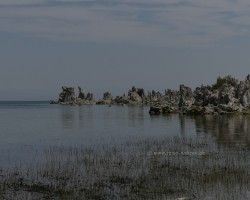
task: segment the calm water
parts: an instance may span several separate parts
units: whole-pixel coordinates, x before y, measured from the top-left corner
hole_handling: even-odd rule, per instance
[[[13,163],[22,160],[32,160],[35,152],[40,151],[47,147],[55,145],[96,145],[102,143],[107,144],[115,142],[121,142],[128,139],[135,139],[147,137],[161,137],[167,135],[172,135],[188,137],[212,137],[216,143],[222,146],[226,144],[237,145],[246,145],[250,144],[250,116],[185,116],[177,114],[162,116],[150,116],[148,113],[149,107],[131,106],[115,106],[109,107],[105,105],[68,106],[55,105],[51,105],[46,102],[0,102],[0,111],[1,115],[0,120],[0,164]]]

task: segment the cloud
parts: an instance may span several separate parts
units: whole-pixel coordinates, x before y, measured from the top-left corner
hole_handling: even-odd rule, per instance
[[[250,14],[249,9],[250,3],[245,0],[232,1],[228,0],[212,0],[208,1],[192,0],[119,0],[114,1],[110,0],[16,0],[2,0],[0,3],[0,31],[20,33],[36,37],[40,37],[55,40],[87,42],[106,43],[115,43],[120,42],[133,43],[158,46],[207,46],[216,44],[219,41],[237,36],[237,37],[248,36],[250,32]]]
[[[44,3],[47,1],[43,0],[1,0],[0,2],[0,6],[17,6],[32,5],[37,4]]]

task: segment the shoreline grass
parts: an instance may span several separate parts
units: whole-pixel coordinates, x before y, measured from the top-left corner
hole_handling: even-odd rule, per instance
[[[188,199],[248,199],[250,187],[250,159],[249,150],[244,147],[236,147],[238,148],[227,147],[219,148],[211,139],[205,138],[196,138],[167,137],[163,138],[153,138],[139,139],[125,142],[121,144],[105,145],[101,145],[94,147],[74,146],[76,147],[55,146],[44,150],[45,160],[32,163],[25,163],[24,165],[0,170],[0,199],[101,199],[176,199],[182,197]]]

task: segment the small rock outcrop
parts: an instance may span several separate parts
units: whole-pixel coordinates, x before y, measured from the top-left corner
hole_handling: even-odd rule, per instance
[[[78,86],[79,93],[78,98],[81,99],[85,99],[85,95],[83,91],[82,92],[82,88]]]
[[[211,86],[204,86],[202,85],[201,87],[197,87],[194,92],[194,96],[195,102],[193,103],[197,106],[206,106],[211,105],[209,104],[215,105],[218,103],[216,102],[218,98],[218,92],[214,91],[213,90]]]
[[[113,100],[114,104],[123,104],[121,105],[125,104],[136,105],[141,105],[147,102],[146,99],[144,92],[145,91],[141,88],[137,88],[133,86],[131,90],[128,91],[128,95],[126,97],[125,93],[123,96],[118,96]]]
[[[72,87],[64,87],[66,86],[62,87],[62,91],[63,90],[59,95],[59,99],[58,102],[61,103],[65,103],[69,102],[71,103],[76,101],[76,97],[75,95],[74,88]]]
[[[94,100],[93,95],[93,93],[87,93],[86,98],[83,100],[92,101]]]
[[[62,87],[62,91],[59,95],[59,97],[58,101],[52,101],[49,103],[54,104],[54,102],[58,102],[60,104],[64,104],[69,105],[67,104],[74,105],[79,104],[77,105],[86,104],[95,104],[95,99],[94,101],[93,94],[91,93],[87,93],[86,97],[81,87],[78,87],[79,92],[78,97],[76,97],[74,87],[64,87],[66,86]]]
[[[50,100],[49,103],[52,104],[58,104],[58,101],[52,100]]]
[[[142,98],[138,93],[137,91],[129,91],[128,95],[129,99],[129,103],[134,104],[142,104],[143,102]]]
[[[108,105],[112,104],[113,98],[111,94],[112,93],[106,92],[103,94],[103,99],[100,100],[96,102],[96,104],[103,105],[104,104],[108,104]]]
[[[243,107],[250,107],[250,75],[248,75],[245,80],[246,81],[241,81],[238,86],[238,89],[237,96],[240,101],[240,103],[241,103]]]
[[[129,99],[128,96],[122,95],[124,96],[116,96],[115,100],[114,98],[114,103],[120,105],[128,104],[129,103]]]
[[[154,115],[158,115],[162,113],[162,107],[158,106],[159,107],[155,106],[151,106],[149,112],[149,114]]]
[[[184,113],[189,113],[191,110],[195,100],[194,97],[192,90],[192,89],[184,85],[180,85],[180,89],[179,92],[180,96],[179,103],[179,110]]]
[[[110,102],[113,98],[111,94],[112,93],[106,92],[103,94],[103,100],[110,100]]]

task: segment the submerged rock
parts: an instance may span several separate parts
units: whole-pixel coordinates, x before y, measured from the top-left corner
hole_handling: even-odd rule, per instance
[[[162,108],[160,107],[155,106],[151,106],[149,112],[150,115],[158,115],[162,113]]]

